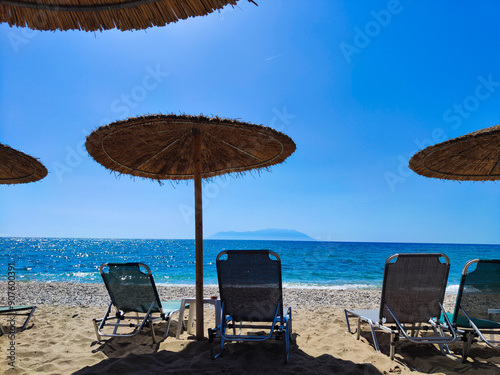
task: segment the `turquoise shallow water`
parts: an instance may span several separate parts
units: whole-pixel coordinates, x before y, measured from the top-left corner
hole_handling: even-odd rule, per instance
[[[226,249],[271,249],[280,255],[282,262],[283,281],[285,285],[297,287],[353,288],[376,288],[381,286],[385,259],[392,254],[410,252],[440,252],[445,254],[451,259],[451,268],[449,280],[449,290],[458,287],[461,270],[466,261],[477,258],[490,259],[500,258],[500,245],[421,244],[401,243],[309,242],[277,241],[268,241],[204,240],[204,284],[217,284],[215,262],[216,257],[219,252]],[[0,238],[1,255],[0,260],[0,280],[7,280],[8,263],[15,264],[17,280],[40,281],[102,282],[98,271],[99,265],[105,262],[142,262],[151,266],[157,284],[195,284],[195,240],[86,239],[37,238]]]

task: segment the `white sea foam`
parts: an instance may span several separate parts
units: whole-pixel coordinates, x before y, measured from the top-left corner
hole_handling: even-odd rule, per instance
[[[453,285],[448,285],[446,289],[446,294],[457,294],[459,289],[459,285],[457,284],[451,284]]]
[[[68,275],[76,277],[81,277],[94,276],[94,273],[91,273],[78,271],[76,272],[74,272]]]
[[[313,289],[336,290],[349,290],[372,289],[379,289],[380,287],[376,285],[370,284],[353,284],[331,285],[327,285],[315,283],[308,284],[298,283],[283,283],[283,288],[309,289]]]
[[[365,284],[355,284],[333,285],[312,284],[294,283],[283,283],[283,288],[298,289],[309,289],[332,290],[344,290],[379,289],[380,287],[375,285]],[[155,283],[157,286],[170,287],[195,287],[195,284],[177,283],[157,282],[155,278]],[[211,288],[218,288],[218,284],[204,284],[204,287]]]
[[[195,285],[194,283],[190,284],[186,283],[164,282],[158,282],[155,276],[155,283],[157,286],[170,287],[195,287]],[[218,285],[212,284],[204,284],[204,287],[218,287]]]

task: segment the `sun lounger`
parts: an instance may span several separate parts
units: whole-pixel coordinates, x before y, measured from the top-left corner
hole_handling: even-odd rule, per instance
[[[16,327],[12,324],[15,324],[17,320],[17,316],[26,316],[26,317],[19,331],[23,331],[26,327],[34,312],[37,306],[7,306],[3,307],[0,307],[0,316],[7,317],[7,328],[3,328],[3,324],[0,324],[0,331],[3,335],[12,332],[11,327]]]
[[[375,350],[380,351],[375,329],[390,334],[390,358],[394,360],[396,340],[406,339],[414,343],[431,344],[438,344],[443,352],[446,344],[456,341],[457,337],[453,328],[449,327],[450,335],[445,335],[437,321],[444,311],[442,304],[446,287],[450,264],[448,257],[443,254],[418,254],[397,254],[388,258],[385,264],[380,309],[376,310],[345,310],[348,331],[352,333],[350,327],[349,318],[357,318],[357,336],[359,340],[362,321],[368,323],[372,334]],[[432,329],[433,335],[419,335],[422,331]],[[449,324],[448,317],[444,317]]]
[[[474,259],[466,263],[463,269],[461,281],[453,314],[449,314],[452,325],[462,335],[463,345],[463,362],[467,359],[473,342],[480,341],[493,348],[500,349],[500,343],[499,338],[495,335],[500,335],[500,260],[484,260]]]
[[[263,341],[269,339],[282,340],[285,364],[288,360],[290,348],[292,318],[291,308],[283,309],[281,263],[278,254],[268,250],[228,250],[220,253],[217,257],[216,262],[222,310],[222,320],[219,326],[209,330],[209,339],[211,355],[214,360],[223,352],[225,341]],[[220,339],[221,351],[215,355],[214,342],[215,338]]]
[[[180,310],[180,301],[172,301],[164,302],[160,300],[151,271],[144,263],[106,263],[100,266],[100,272],[110,297],[111,301],[106,313],[102,319],[93,319],[98,342],[102,336],[115,337],[130,337],[136,335],[146,326],[150,326],[153,342],[156,342],[154,324],[167,321],[164,337],[165,339],[169,330],[172,315]],[[116,314],[111,313],[113,306]]]

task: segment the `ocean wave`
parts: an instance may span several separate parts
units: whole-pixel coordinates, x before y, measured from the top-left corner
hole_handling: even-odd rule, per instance
[[[336,290],[367,290],[380,289],[380,286],[376,285],[368,284],[355,284],[333,285],[329,285],[310,283],[311,284],[299,283],[295,283],[283,283],[283,288],[296,289],[313,289]],[[194,287],[196,284],[178,283],[173,283],[155,282],[157,286],[170,287]],[[211,288],[218,288],[218,284],[205,284],[204,287]]]
[[[84,272],[79,271],[75,272],[69,273],[66,275],[70,277],[83,278],[95,278],[95,276],[96,276],[94,272]]]
[[[295,283],[283,283],[283,288],[306,289],[313,289],[336,290],[352,290],[375,289],[379,289],[380,287],[379,285],[371,284],[352,284],[332,285],[328,285],[316,283]]]
[[[457,294],[459,289],[459,285],[457,284],[451,284],[453,285],[448,285],[445,292],[447,294]]]
[[[169,287],[175,286],[176,287],[195,287],[195,283],[190,284],[188,283],[177,283],[161,282],[157,282],[155,276],[155,284],[156,286]],[[204,284],[204,287],[216,286],[218,285],[212,285]]]

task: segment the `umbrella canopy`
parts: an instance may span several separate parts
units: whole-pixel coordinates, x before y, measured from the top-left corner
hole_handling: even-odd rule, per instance
[[[69,30],[73,29],[88,31],[107,30],[116,28],[123,31],[144,29],[154,26],[163,26],[167,24],[191,17],[202,16],[222,8],[227,4],[236,5],[238,0],[0,0],[0,22],[7,23],[11,26],[26,27],[36,30]]]
[[[227,119],[180,115],[151,115],[119,121],[99,128],[87,136],[86,145],[87,151],[99,163],[109,169],[117,172],[160,181],[165,179],[176,180],[194,179],[195,184],[196,290],[196,309],[197,323],[196,336],[200,339],[204,337],[203,320],[203,252],[201,179],[231,173],[240,173],[255,169],[264,169],[284,161],[295,151],[295,143],[286,135],[270,128]]]
[[[500,179],[500,124],[492,127],[480,130],[425,148],[414,155],[409,162],[409,167],[418,174],[428,177],[453,180],[491,181]]]
[[[43,179],[47,174],[47,169],[36,159],[20,151],[14,149],[6,145],[0,144],[0,184],[14,184],[34,182]]]

